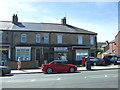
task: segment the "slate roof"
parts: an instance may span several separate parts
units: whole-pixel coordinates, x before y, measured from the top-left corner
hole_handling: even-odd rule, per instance
[[[10,21],[0,21],[0,30],[4,30],[19,31],[34,31],[49,32],[55,32],[70,33],[75,33],[90,34],[97,35],[97,33],[90,31],[79,28],[71,25],[66,24],[64,25],[65,24],[50,23],[39,23],[25,22],[19,22],[16,24],[14,24]]]
[[[115,43],[115,40],[113,40],[109,43]]]

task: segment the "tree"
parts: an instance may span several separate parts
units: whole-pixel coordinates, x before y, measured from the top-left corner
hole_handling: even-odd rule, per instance
[[[97,54],[102,54],[103,52],[104,51],[100,48],[97,48]]]

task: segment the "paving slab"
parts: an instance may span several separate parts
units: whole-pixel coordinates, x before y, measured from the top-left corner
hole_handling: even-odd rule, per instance
[[[15,70],[11,70],[11,73],[14,74],[24,74],[37,73],[43,73],[41,69],[39,68],[37,69],[29,69]],[[116,69],[120,69],[119,65],[110,65],[108,66],[91,66],[91,70],[105,70]],[[86,67],[78,67],[78,71],[87,71]]]

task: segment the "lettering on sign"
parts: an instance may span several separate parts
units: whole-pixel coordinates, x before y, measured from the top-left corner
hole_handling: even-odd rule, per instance
[[[66,47],[54,47],[54,51],[58,51],[57,52],[59,51],[66,52],[68,51],[68,48]]]

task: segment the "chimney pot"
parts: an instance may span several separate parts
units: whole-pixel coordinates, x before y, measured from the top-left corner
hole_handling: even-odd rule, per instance
[[[62,20],[61,18],[61,24],[64,24],[65,26],[66,22],[66,18],[65,16]]]
[[[18,23],[18,19],[17,14],[15,14],[17,15],[13,14],[12,21],[12,23],[17,24]]]

